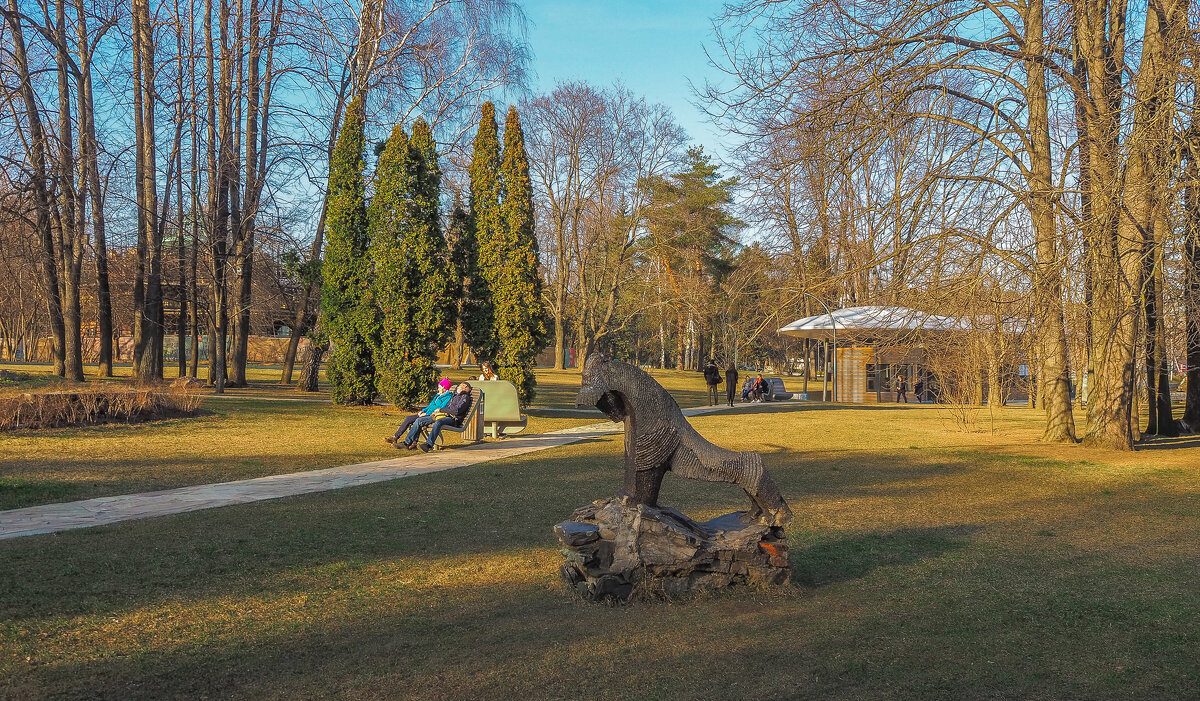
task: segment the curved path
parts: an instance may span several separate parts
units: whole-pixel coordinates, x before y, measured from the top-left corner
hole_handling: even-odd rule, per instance
[[[362,485],[462,467],[562,446],[595,437],[620,433],[624,426],[611,422],[602,422],[537,435],[509,438],[502,441],[481,442],[436,452],[409,454],[386,460],[236,481],[22,508],[0,512],[0,539],[49,533],[265,500]],[[684,409],[683,414],[691,416],[729,408],[717,406]]]

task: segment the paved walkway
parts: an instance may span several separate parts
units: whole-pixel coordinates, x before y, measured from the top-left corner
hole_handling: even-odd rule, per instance
[[[50,533],[199,510],[356,486],[451,469],[530,453],[621,432],[623,425],[606,421],[537,435],[512,437],[501,441],[481,442],[448,450],[414,454],[407,451],[400,457],[365,463],[223,483],[203,485],[0,511],[0,539]],[[700,407],[683,410],[689,416],[717,411],[729,407]]]

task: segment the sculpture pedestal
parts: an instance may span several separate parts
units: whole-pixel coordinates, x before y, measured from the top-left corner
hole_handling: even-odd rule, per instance
[[[559,570],[565,581],[584,598],[596,601],[611,600],[624,601],[633,596],[670,596],[740,584],[779,585],[789,581],[790,570],[783,528],[741,522],[745,512],[733,512],[700,524],[669,507],[650,507],[619,497],[598,501],[576,510],[569,519],[553,527],[567,561]]]

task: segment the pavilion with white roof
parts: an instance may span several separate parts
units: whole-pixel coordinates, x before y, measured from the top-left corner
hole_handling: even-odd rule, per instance
[[[914,396],[917,383],[932,391],[938,380],[929,368],[924,350],[925,343],[940,334],[969,328],[968,324],[959,318],[934,314],[899,306],[855,306],[801,318],[776,330],[780,334],[819,341],[834,346],[830,375],[834,378],[833,400],[847,402],[883,402],[896,400],[895,379],[902,376],[906,379],[910,401]]]

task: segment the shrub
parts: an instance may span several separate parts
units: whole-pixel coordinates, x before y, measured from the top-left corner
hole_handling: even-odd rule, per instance
[[[116,422],[134,423],[169,417],[194,415],[202,400],[202,388],[191,384],[179,383],[170,385],[146,383],[114,388],[109,386],[93,385],[29,392],[0,398],[0,430],[53,428]]]

